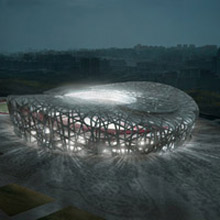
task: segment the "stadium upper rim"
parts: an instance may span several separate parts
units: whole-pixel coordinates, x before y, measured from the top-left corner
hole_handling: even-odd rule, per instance
[[[34,133],[39,132],[34,128],[26,124],[28,119],[24,119],[28,116],[32,121],[37,119],[39,124],[42,124],[42,128],[51,134],[48,143],[56,148],[56,142],[54,137],[61,136],[62,140],[67,138],[68,142],[58,142],[63,144],[65,149],[69,149],[69,142],[71,142],[71,147],[78,145],[85,149],[92,145],[97,150],[98,143],[102,142],[113,150],[118,149],[121,153],[121,149],[135,151],[138,149],[145,152],[161,149],[166,145],[166,149],[183,142],[189,136],[199,112],[198,107],[192,98],[182,91],[171,86],[158,83],[148,82],[126,82],[103,85],[89,86],[78,89],[73,89],[73,87],[63,87],[48,91],[41,95],[13,96],[8,97],[9,108],[12,120],[15,126],[18,126],[22,135],[28,133],[30,129],[35,129]],[[55,121],[61,131],[57,133],[56,129],[47,127],[48,121]],[[40,132],[40,136],[49,136],[44,132]],[[18,115],[23,124],[19,126]],[[42,138],[40,145],[44,145]]]

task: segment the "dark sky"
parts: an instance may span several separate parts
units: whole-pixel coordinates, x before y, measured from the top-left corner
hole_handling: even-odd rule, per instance
[[[220,0],[0,0],[0,51],[8,52],[21,51],[33,49],[72,49],[87,48],[132,47],[139,43],[146,45],[155,45],[174,46],[179,43],[190,43],[198,45],[213,44],[220,45]]]

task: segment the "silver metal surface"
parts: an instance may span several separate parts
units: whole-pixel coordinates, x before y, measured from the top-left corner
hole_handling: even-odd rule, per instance
[[[85,154],[122,154],[141,153],[146,154],[151,152],[172,150],[177,146],[183,143],[189,136],[199,112],[198,107],[192,98],[182,91],[173,87],[159,83],[147,82],[127,82],[96,86],[92,86],[82,89],[66,88],[62,88],[50,91],[42,95],[14,96],[8,96],[8,105],[10,114],[16,133],[28,141],[35,143],[40,146],[54,150]]]

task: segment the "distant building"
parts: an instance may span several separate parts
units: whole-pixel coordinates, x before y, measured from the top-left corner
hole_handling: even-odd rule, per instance
[[[193,44],[191,44],[190,43],[189,48],[194,49],[197,47]]]
[[[137,65],[137,69],[140,71],[151,72],[163,71],[167,70],[167,64],[163,62],[149,61],[144,61],[140,62],[137,62],[136,67]]]
[[[200,78],[200,69],[196,67],[191,67],[193,68],[187,68],[181,69],[178,73],[178,78]]]
[[[84,58],[80,58],[80,71],[83,75],[88,76],[92,76],[96,75],[96,76],[100,75],[100,60],[98,58],[82,57]]]
[[[188,69],[194,69],[192,68],[196,69],[194,68],[204,69],[209,71],[213,71],[213,58],[209,57],[207,58],[197,58],[191,59],[186,61],[185,64]]]

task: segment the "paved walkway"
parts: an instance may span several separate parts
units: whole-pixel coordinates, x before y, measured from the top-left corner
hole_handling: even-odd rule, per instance
[[[63,154],[52,153],[39,149],[27,145],[13,134],[13,130],[8,116],[0,116],[0,123],[0,164],[0,186],[15,183],[33,190],[47,195],[55,199],[55,201],[38,207],[19,214],[11,218],[7,217],[3,212],[0,212],[0,219],[27,220],[34,220],[44,216],[68,206],[73,206],[79,208],[106,219],[119,220],[137,219],[160,220],[168,219],[189,220],[219,220],[220,212],[220,127],[217,123],[206,120],[199,120],[193,134],[191,141],[183,147],[178,149],[174,152],[168,153],[161,155],[157,154],[140,157],[125,157],[105,158],[96,156],[80,158]]]

